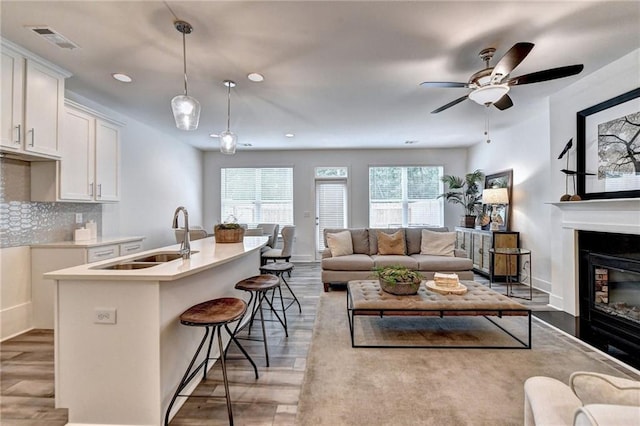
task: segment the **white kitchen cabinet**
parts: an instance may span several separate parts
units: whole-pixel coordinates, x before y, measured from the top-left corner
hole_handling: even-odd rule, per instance
[[[72,74],[58,67],[22,48],[2,38],[2,112],[0,140],[0,150],[21,155],[28,159],[55,159],[60,157],[60,122],[64,99],[64,80]]]
[[[57,243],[48,243],[31,246],[31,283],[33,314],[33,327],[38,328],[52,329],[54,324],[54,282],[43,278],[44,273],[65,268],[104,260],[143,251],[143,237],[119,237],[115,238],[100,238],[89,241],[68,241]]]
[[[58,164],[32,164],[32,201],[72,201],[95,202],[113,202],[119,200],[120,176],[120,132],[122,124],[98,112],[85,107],[70,100],[65,100],[63,119],[61,159]],[[59,183],[58,188],[50,182],[54,175]]]

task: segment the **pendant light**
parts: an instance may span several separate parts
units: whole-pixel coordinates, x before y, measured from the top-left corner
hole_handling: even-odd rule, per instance
[[[175,96],[171,101],[171,105],[177,128],[188,131],[197,129],[200,115],[200,103],[194,98],[188,95],[187,82],[186,59],[186,34],[190,34],[193,30],[192,26],[187,22],[178,20],[173,23],[175,27],[183,36],[183,58],[184,80],[184,94]]]
[[[219,134],[220,142],[220,149],[221,153],[231,155],[235,154],[237,143],[237,135],[230,131],[230,89],[236,86],[236,83],[230,80],[224,80],[223,84],[228,87],[227,118],[227,126],[226,130]]]

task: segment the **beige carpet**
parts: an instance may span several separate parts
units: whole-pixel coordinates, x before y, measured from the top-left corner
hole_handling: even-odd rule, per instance
[[[554,377],[566,382],[571,372],[578,370],[594,371],[638,379],[637,375],[587,347],[537,321],[533,321],[533,349],[393,349],[351,348],[347,317],[345,292],[333,291],[321,295],[298,408],[297,425],[312,425],[523,425],[523,383],[529,376],[542,375]],[[493,338],[490,331],[484,330],[479,333],[459,333],[460,338],[476,342]],[[425,334],[399,330],[400,339],[423,338]],[[389,337],[389,330],[399,326],[392,320],[382,335]],[[374,336],[370,329],[373,325],[365,323],[362,327],[370,330],[362,336]],[[449,339],[438,331],[430,330],[425,335],[440,335],[444,339]],[[526,327],[526,321],[522,318],[520,327]],[[441,330],[452,329],[444,325]]]

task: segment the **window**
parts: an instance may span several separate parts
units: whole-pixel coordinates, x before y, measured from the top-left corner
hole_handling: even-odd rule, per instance
[[[255,224],[262,223],[278,223],[281,227],[285,225],[293,225],[293,168],[221,168],[221,217],[224,222],[232,214],[239,223]]]
[[[426,166],[422,167],[369,167],[369,226],[375,228],[391,227],[432,226],[442,226],[444,222],[444,206],[442,198],[437,198],[443,191],[443,185],[441,179],[443,175],[443,166]]]

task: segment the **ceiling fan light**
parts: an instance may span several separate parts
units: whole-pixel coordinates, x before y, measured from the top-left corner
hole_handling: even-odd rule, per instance
[[[470,99],[479,104],[482,105],[492,104],[496,102],[509,92],[510,88],[507,84],[501,84],[499,85],[489,85],[478,88],[471,92],[468,96]]]
[[[229,130],[225,130],[224,132],[220,133],[219,137],[220,139],[220,153],[231,155],[235,154],[237,145],[237,135]]]
[[[177,129],[179,129],[188,131],[197,129],[200,115],[200,103],[193,97],[186,95],[177,95],[171,100],[171,105]]]

